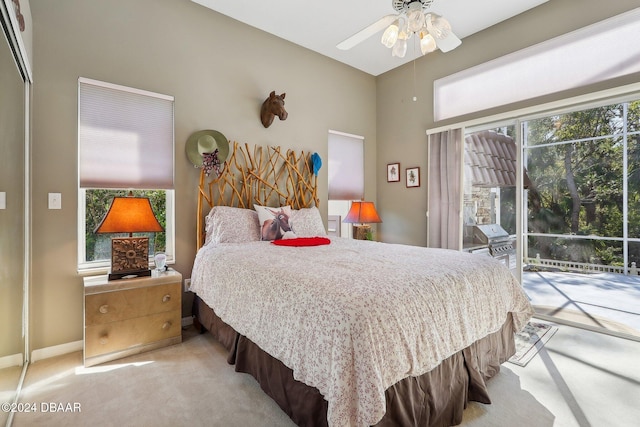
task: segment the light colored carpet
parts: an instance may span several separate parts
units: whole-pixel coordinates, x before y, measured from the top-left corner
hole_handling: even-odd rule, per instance
[[[183,333],[184,343],[86,369],[82,368],[82,356],[80,352],[36,362],[29,367],[21,400],[26,403],[80,403],[81,413],[16,413],[13,425],[17,427],[40,425],[57,426],[149,426],[293,427],[292,423],[273,401],[262,392],[253,378],[236,372],[227,364],[223,348],[208,334],[198,335],[191,329]],[[636,426],[640,416],[640,371],[637,366],[640,343],[560,325],[556,334],[525,367],[508,364],[503,365],[501,372],[488,383],[492,405],[470,403],[464,414],[463,427],[611,427]]]
[[[22,366],[14,366],[12,367],[0,369],[0,404],[13,402],[16,394],[16,389],[20,379],[22,371]],[[4,426],[7,422],[9,417],[9,412],[8,412],[0,408],[0,426]]]
[[[13,426],[128,426],[174,427],[179,426],[294,426],[290,420],[271,399],[264,394],[252,377],[234,372],[233,366],[227,364],[225,351],[210,334],[197,334],[192,327],[183,334],[183,343],[92,367],[82,368],[82,352],[35,362],[29,367],[21,397],[21,402],[41,404],[50,402],[81,405],[81,412],[59,413],[46,413],[42,412],[15,414]]]

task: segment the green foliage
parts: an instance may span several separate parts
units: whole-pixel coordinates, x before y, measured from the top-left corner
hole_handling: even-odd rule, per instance
[[[103,235],[95,234],[94,231],[98,226],[106,214],[111,204],[114,197],[129,195],[130,190],[92,189],[86,189],[86,224],[85,239],[86,261],[94,261],[104,259],[108,259],[109,254],[99,248],[101,242],[108,242],[113,235]],[[132,190],[133,195],[137,197],[148,197],[154,213],[158,221],[166,231],[166,190]],[[150,246],[149,250],[150,254],[157,252],[162,252],[166,250],[166,232],[160,233],[136,233],[136,235],[147,235],[150,240]]]
[[[529,148],[526,152],[528,176],[534,184],[540,201],[539,207],[529,203],[528,222],[530,232],[539,233],[590,235],[622,238],[624,233],[624,160],[626,144],[628,183],[628,236],[640,238],[640,101],[627,104],[616,104],[533,120],[526,123],[524,134]],[[540,253],[541,257],[561,260],[616,265],[623,265],[622,243],[610,241],[544,238],[530,239],[530,255]],[[631,261],[640,259],[640,252],[636,245],[629,252]]]

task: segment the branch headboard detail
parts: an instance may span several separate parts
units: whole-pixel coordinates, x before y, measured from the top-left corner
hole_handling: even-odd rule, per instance
[[[207,177],[204,168],[200,171],[197,212],[197,244],[199,249],[204,242],[204,218],[213,206],[229,206],[252,209],[254,204],[273,207],[289,205],[293,209],[298,209],[319,206],[319,200],[317,194],[317,176],[314,171],[310,152],[288,150],[284,153],[280,147],[270,147],[255,146],[251,149],[247,143],[243,146],[234,141],[232,151],[225,163],[220,175],[214,173]]]

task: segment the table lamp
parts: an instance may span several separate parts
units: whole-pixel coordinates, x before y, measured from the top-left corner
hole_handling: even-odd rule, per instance
[[[354,238],[360,240],[367,240],[367,235],[370,233],[371,229],[370,223],[380,223],[382,222],[376,210],[373,202],[359,201],[352,202],[349,212],[342,222],[356,224],[354,227],[355,229]]]
[[[148,253],[149,249],[149,237],[133,237],[132,233],[153,232],[160,232],[165,231],[153,213],[149,199],[142,197],[133,197],[131,192],[128,197],[114,197],[111,206],[103,219],[94,232],[99,234],[108,233],[129,233],[129,237],[112,237],[111,271],[107,280],[115,280],[130,276],[150,276]]]

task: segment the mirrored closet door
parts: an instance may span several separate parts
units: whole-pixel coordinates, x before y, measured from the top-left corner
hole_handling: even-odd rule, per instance
[[[27,126],[28,114],[27,109],[29,86],[26,68],[16,36],[15,25],[15,10],[11,0],[0,0],[2,33],[0,37],[0,403],[11,403],[15,401],[20,381],[25,371],[28,358],[27,354],[26,299],[28,284],[28,159]],[[0,410],[0,426],[11,423],[10,413]]]

